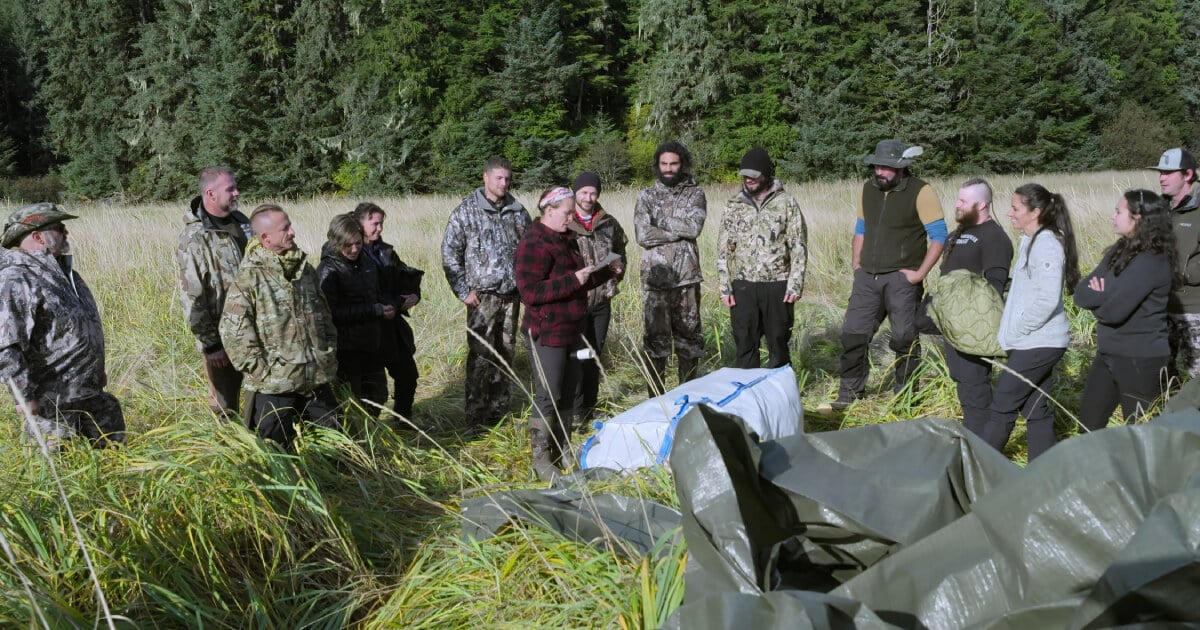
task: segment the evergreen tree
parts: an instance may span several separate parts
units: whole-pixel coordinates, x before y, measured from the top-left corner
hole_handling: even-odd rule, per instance
[[[129,187],[134,195],[157,199],[174,199],[197,194],[195,181],[199,170],[211,165],[197,156],[197,149],[203,142],[198,134],[201,124],[197,83],[203,67],[212,64],[213,10],[186,0],[161,0],[155,19],[141,30],[129,74],[134,91],[125,106],[135,123],[131,139],[141,149],[144,157],[131,173]]]
[[[578,141],[567,129],[567,86],[580,71],[580,62],[568,63],[558,5],[551,0],[534,0],[529,9],[529,14],[518,19],[509,30],[503,46],[502,70],[494,75],[494,93],[498,95],[505,120],[501,127],[504,140],[504,152],[524,182],[537,187],[565,181],[570,177]]]
[[[1200,11],[1196,11],[1194,0],[1176,0],[1176,13],[1179,32],[1179,39],[1172,55],[1178,74],[1176,90],[1183,101],[1186,109],[1185,116],[1187,122],[1182,130],[1187,144],[1193,151],[1200,150]]]
[[[638,35],[650,43],[650,52],[637,82],[638,107],[649,107],[645,129],[659,138],[676,137],[691,139],[700,128],[706,108],[721,100],[735,80],[726,63],[726,52],[710,29],[705,6],[702,0],[645,0],[638,13]]]
[[[342,153],[338,137],[344,128],[345,120],[337,101],[338,87],[336,81],[344,65],[343,45],[348,35],[348,24],[340,2],[332,0],[301,0],[280,26],[287,34],[280,73],[281,93],[278,98],[278,111],[267,119],[269,143],[280,167],[279,171],[260,173],[259,184],[280,194],[310,194],[333,190],[333,173],[341,162]]]
[[[134,151],[123,136],[132,126],[125,112],[125,104],[131,93],[125,72],[132,55],[132,45],[143,18],[138,0],[97,0],[83,4],[69,0],[44,0],[40,5],[39,17],[45,29],[46,72],[40,86],[39,100],[47,112],[49,146],[66,161],[61,174],[70,191],[88,197],[99,197],[123,191],[123,178],[135,161]]]
[[[43,112],[36,103],[36,78],[40,71],[38,53],[41,49],[43,35],[36,17],[35,5],[30,0],[0,0],[0,128],[7,127],[7,140],[12,151],[9,175],[45,173],[52,164],[52,157],[44,144],[46,122]]]
[[[520,7],[512,3],[492,0],[480,7],[463,6],[461,13],[445,15],[443,23],[455,33],[452,52],[448,56],[444,71],[445,82],[433,111],[435,127],[430,137],[433,161],[437,169],[430,178],[439,190],[456,189],[479,185],[482,164],[490,156],[505,153],[506,125],[511,115],[502,102],[494,75],[504,69],[504,44],[509,30],[520,15]],[[519,186],[521,173],[517,173]]]
[[[444,172],[444,162],[436,157],[432,139],[436,123],[433,112],[446,88],[446,77],[460,48],[461,32],[468,24],[457,9],[431,0],[412,0],[401,3],[369,3],[347,6],[351,29],[347,48],[348,66],[342,74],[338,101],[346,121],[341,135],[336,137],[345,160],[339,170],[339,187],[357,192],[424,192],[439,189],[438,174]]]

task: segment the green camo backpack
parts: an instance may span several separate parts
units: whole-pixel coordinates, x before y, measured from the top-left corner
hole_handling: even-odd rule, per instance
[[[949,343],[959,352],[986,357],[1006,355],[997,339],[1004,306],[1003,300],[983,276],[964,269],[958,269],[939,276],[932,284],[929,314]]]

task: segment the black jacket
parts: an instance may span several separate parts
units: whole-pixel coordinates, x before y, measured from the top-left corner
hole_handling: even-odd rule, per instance
[[[382,305],[379,270],[370,256],[361,254],[355,262],[347,260],[327,242],[322,248],[321,261],[317,270],[319,283],[328,303],[337,331],[337,348],[339,353],[352,352],[379,354],[381,347]]]

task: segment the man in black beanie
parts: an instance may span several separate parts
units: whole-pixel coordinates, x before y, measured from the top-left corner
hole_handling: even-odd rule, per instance
[[[587,265],[600,267],[610,254],[617,254],[621,261],[613,266],[613,278],[589,291],[585,333],[586,340],[594,355],[583,361],[575,409],[579,417],[576,422],[587,422],[593,417],[597,403],[600,379],[599,355],[605,346],[611,314],[611,301],[619,291],[619,285],[625,273],[627,237],[622,227],[615,218],[604,210],[598,200],[601,190],[601,180],[597,173],[585,170],[576,177],[572,186],[576,202],[573,218],[567,228],[576,235],[578,247]]]
[[[742,190],[727,202],[719,231],[716,266],[722,303],[730,309],[731,327],[736,345],[736,368],[758,368],[761,364],[759,349],[760,340],[765,336],[768,350],[768,368],[790,364],[789,344],[794,320],[795,303],[802,295],[807,259],[807,227],[799,205],[774,176],[774,166],[767,151],[761,148],[752,148],[741,160]]]

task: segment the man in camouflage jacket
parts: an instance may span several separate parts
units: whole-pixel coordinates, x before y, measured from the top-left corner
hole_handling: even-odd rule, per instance
[[[484,164],[483,185],[465,198],[449,217],[442,246],[443,270],[453,292],[467,307],[468,347],[465,387],[466,418],[479,424],[495,424],[509,409],[509,383],[504,366],[512,366],[520,306],[514,272],[514,255],[522,234],[532,221],[528,212],[508,191],[512,167],[505,158],[493,157]]]
[[[611,317],[611,301],[619,293],[619,284],[624,276],[628,238],[624,230],[616,218],[606,212],[599,202],[602,181],[597,173],[585,170],[577,176],[572,186],[576,202],[575,213],[567,228],[573,233],[586,265],[596,266],[612,253],[621,258],[613,267],[613,277],[589,291],[585,338],[597,356],[582,362],[579,388],[576,398],[576,412],[583,421],[591,421],[597,403],[601,371],[599,355],[605,346]]]
[[[264,204],[256,208],[250,219],[256,236],[250,242],[240,270],[229,288],[220,325],[220,335],[233,366],[244,373],[250,390],[255,394],[253,421],[260,435],[284,444],[290,443],[295,433],[295,421],[301,416],[327,427],[338,428],[340,424],[337,402],[330,385],[336,376],[336,330],[327,304],[318,283],[316,271],[307,261],[305,253],[295,246],[295,235],[288,216],[278,205]]]
[[[239,193],[236,180],[228,168],[210,167],[203,170],[199,177],[201,194],[192,200],[189,212],[185,213],[185,226],[179,238],[177,260],[180,272],[180,295],[184,316],[202,354],[209,387],[209,405],[214,412],[226,417],[237,411],[242,380],[242,374],[231,365],[219,333],[219,326],[228,288],[236,274],[247,244],[252,235],[248,218],[238,210]]]
[[[80,432],[97,447],[124,440],[125,419],[117,399],[103,390],[107,383],[104,336],[96,301],[81,277],[73,269],[64,220],[76,218],[48,202],[20,208],[11,214],[4,228],[2,246],[17,249],[6,253],[0,267],[0,378],[15,388],[19,403],[25,401],[29,414],[24,428],[30,436],[40,430],[51,448],[56,450],[62,441]]]
[[[697,242],[706,218],[706,197],[691,175],[691,155],[682,144],[673,141],[660,144],[655,153],[654,168],[658,179],[654,185],[640,192],[635,207],[634,223],[636,240],[644,249],[641,262],[641,277],[643,289],[644,348],[649,362],[650,381],[647,386],[652,396],[665,389],[663,381],[667,361],[673,345],[677,357],[680,384],[695,377],[704,352],[699,306],[702,276]]]
[[[742,190],[726,204],[718,238],[717,269],[722,303],[731,309],[731,326],[736,346],[736,367],[745,369],[761,367],[759,347],[761,337],[766,336],[769,369],[790,363],[789,343],[794,322],[795,303],[802,294],[807,258],[807,232],[805,220],[795,199],[783,190],[782,183],[774,178],[774,165],[765,149],[753,148],[741,160]]]

